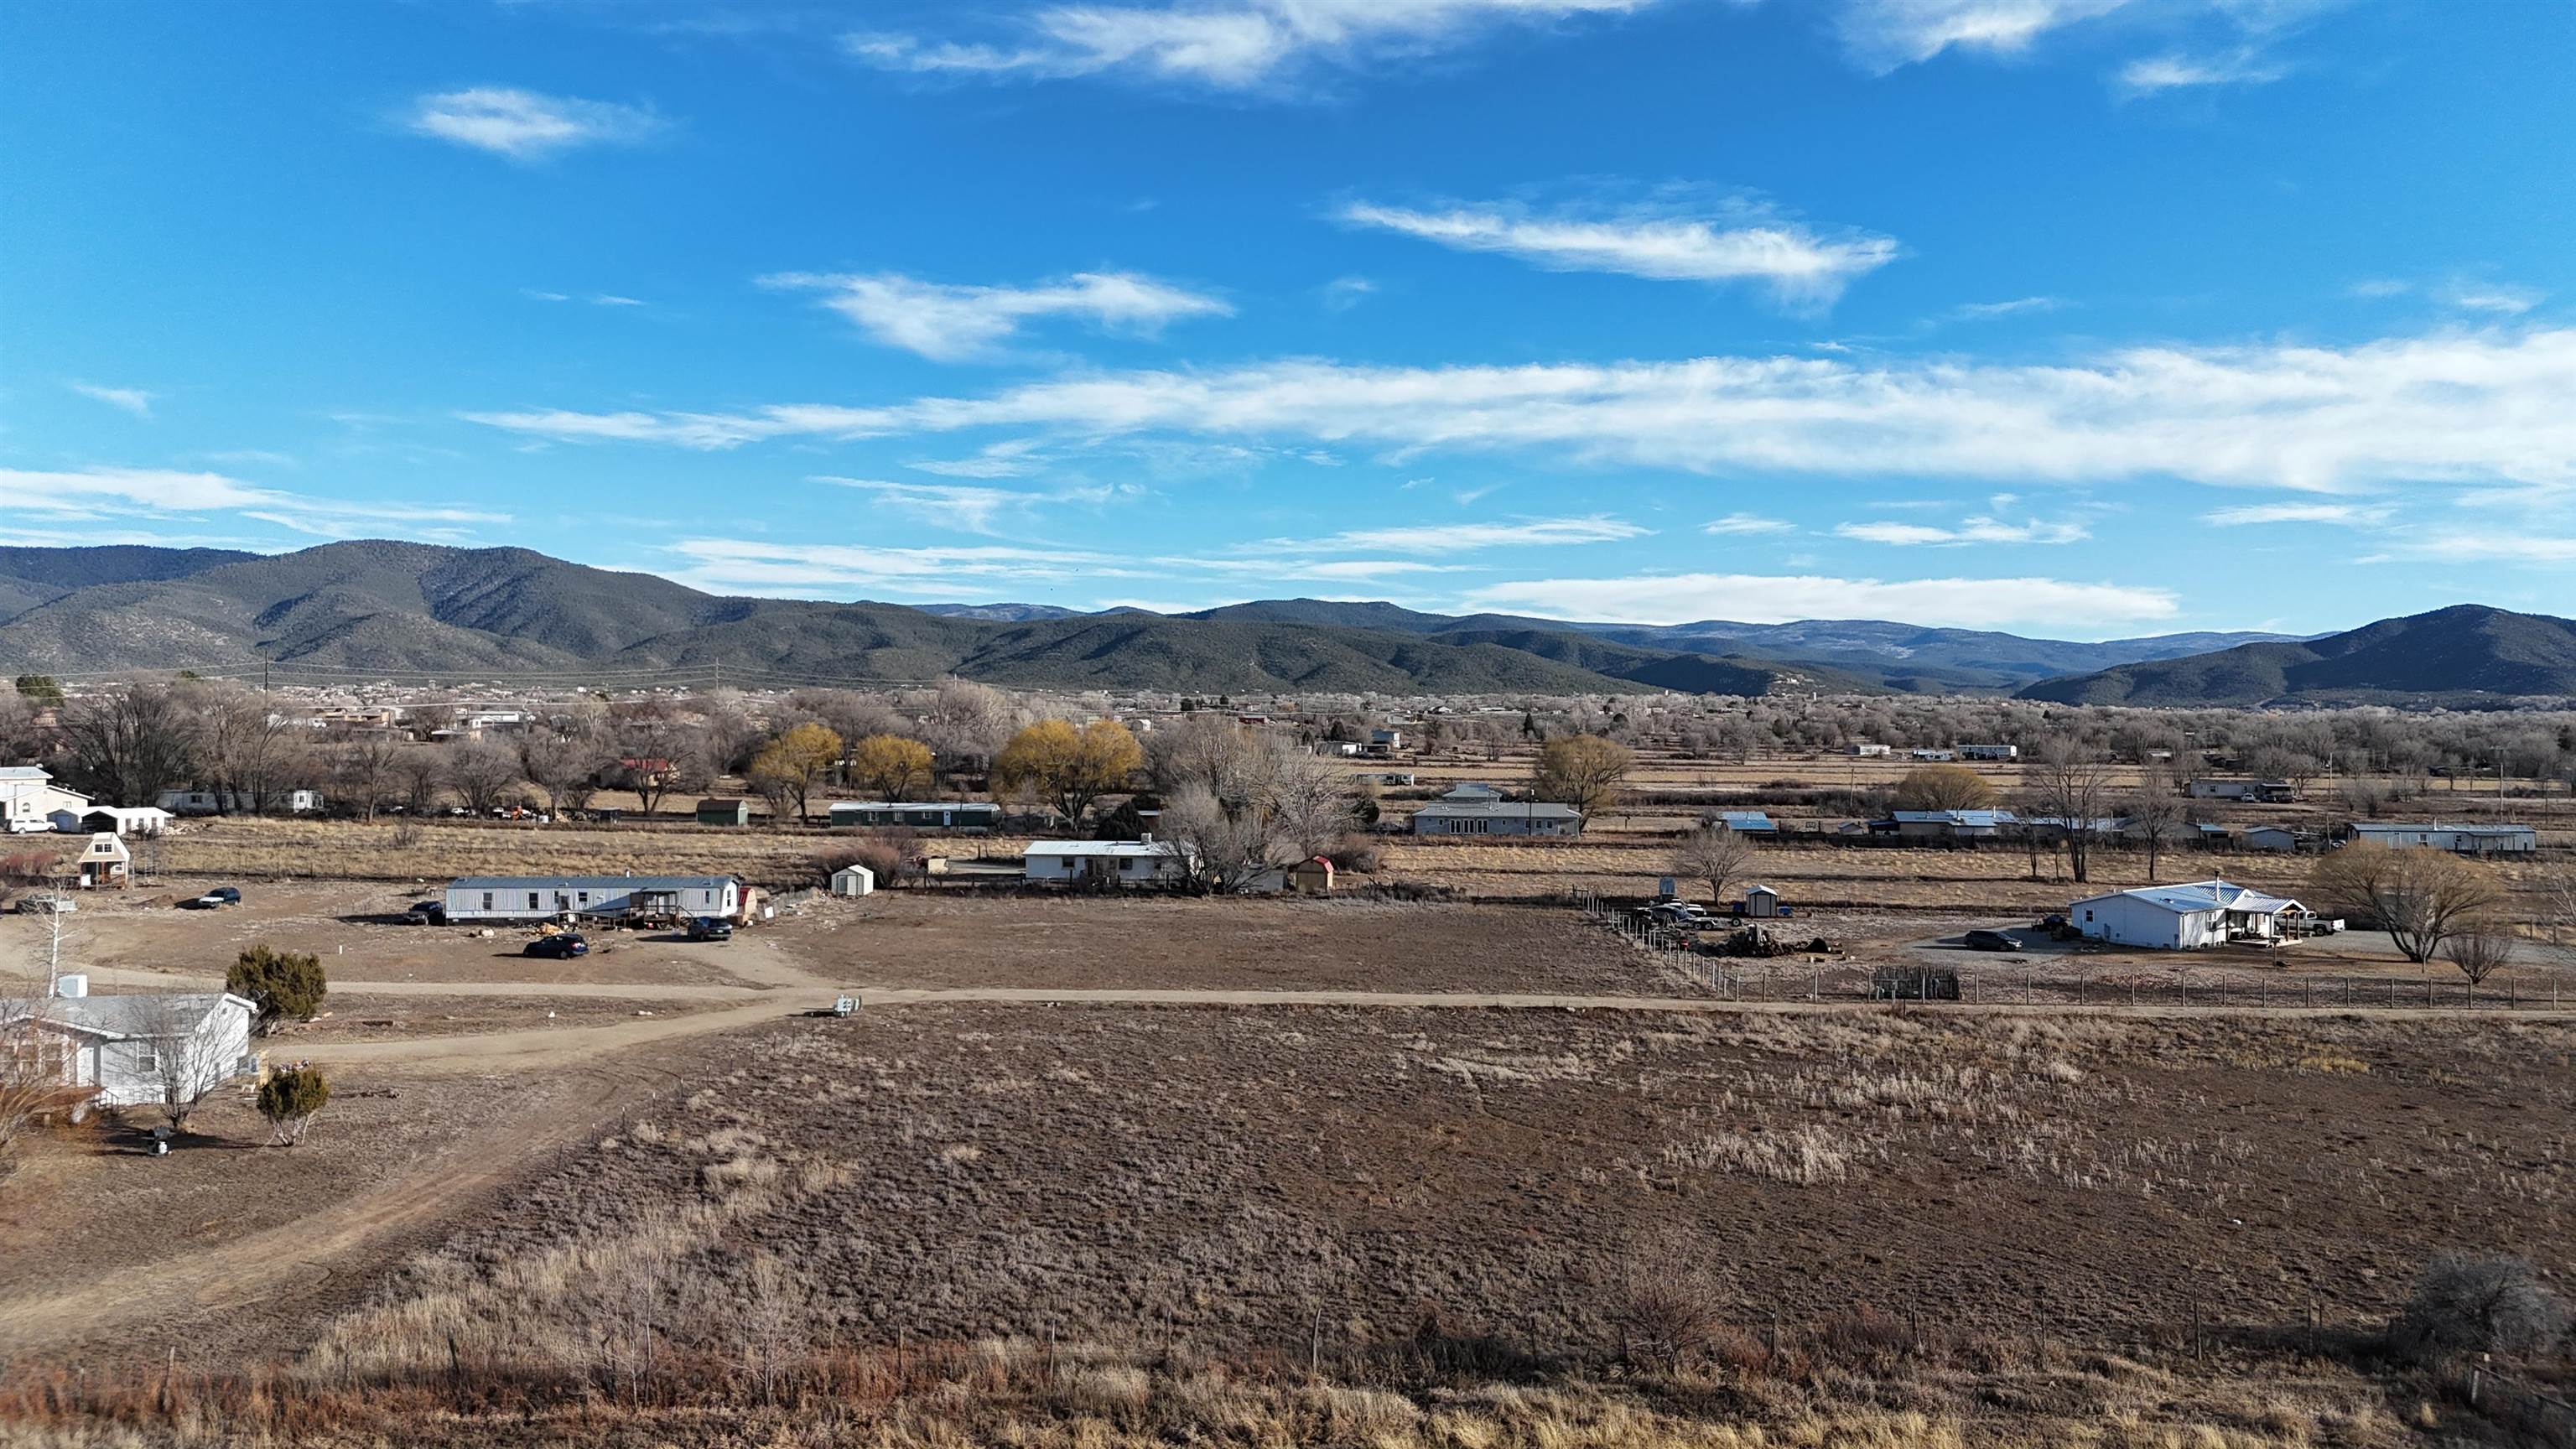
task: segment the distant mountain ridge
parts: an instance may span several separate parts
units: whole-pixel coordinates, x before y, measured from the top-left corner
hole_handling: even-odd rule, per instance
[[[840,604],[712,596],[654,576],[593,569],[517,548],[471,549],[392,541],[350,541],[278,556],[126,558],[112,570],[117,578],[55,594],[0,618],[0,667],[16,670],[183,669],[261,660],[337,669],[470,675],[534,671],[649,671],[717,664],[743,680],[918,681],[953,675],[1024,686],[1414,693],[1599,693],[1671,688],[1760,694],[1777,689],[1867,690],[1868,682],[1821,670],[1628,646],[1550,627],[1492,636],[1332,626],[1248,617],[1177,618],[1136,611],[1080,614],[1037,606],[963,606],[946,614],[887,604]],[[10,577],[12,550],[0,549],[0,577]]]
[[[1379,601],[1264,600],[1170,616],[1131,608],[1088,613],[1047,605],[833,603],[715,596],[651,575],[595,569],[519,548],[476,549],[365,539],[272,556],[217,550],[0,548],[0,671],[167,670],[258,662],[461,677],[721,667],[743,682],[918,681],[953,675],[1027,687],[1362,693],[1606,693],[1654,690],[1736,694],[1984,691],[2079,703],[2195,704],[2331,698],[2470,701],[2576,692],[2576,624],[2468,605],[2311,640],[2241,634],[2191,634],[2086,643],[1864,620],[1755,625],[1713,620],[1670,626],[1574,623],[1498,614],[1447,617]]]
[[[2029,686],[2020,697],[2068,703],[2178,706],[2386,702],[2391,699],[2476,701],[2512,697],[2576,695],[2576,620],[2462,604],[2303,641],[2257,643],[2176,659],[2137,663]]]

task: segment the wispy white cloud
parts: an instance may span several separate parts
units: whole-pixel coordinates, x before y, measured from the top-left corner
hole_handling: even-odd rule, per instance
[[[2242,48],[2220,54],[2196,56],[2176,52],[2133,60],[2120,68],[2115,79],[2119,91],[2139,98],[2173,90],[2219,86],[2267,84],[2281,79],[2288,74],[2287,66],[2265,59],[2253,48]]]
[[[2294,523],[2329,524],[2364,526],[2385,522],[2393,511],[2386,505],[2338,502],[2300,501],[2239,506],[2219,509],[2203,514],[2203,521],[2217,526],[2230,527]]]
[[[1985,628],[2024,623],[2079,627],[2169,618],[2179,612],[2174,594],[2166,589],[2031,578],[1852,579],[1817,575],[1657,574],[1610,578],[1539,579],[1500,583],[1471,590],[1464,597],[1466,607],[1625,623],[1666,624],[1716,617],[1764,624],[1815,618],[1892,618],[1933,625]]]
[[[664,129],[665,123],[649,109],[622,104],[548,95],[505,87],[478,87],[421,96],[403,119],[406,127],[418,134],[488,151],[519,161],[533,161],[584,146],[637,143]]]
[[[1350,530],[1311,540],[1273,540],[1270,546],[1322,551],[1368,550],[1410,554],[1444,554],[1503,547],[1578,545],[1626,540],[1646,535],[1651,531],[1620,519],[1594,515],[1582,517],[1526,519],[1503,522],[1472,522],[1388,527]]]
[[[1946,316],[1949,321],[1987,321],[2011,316],[2056,311],[2068,305],[2060,298],[2042,295],[1993,302],[1961,304],[1950,309]]]
[[[640,307],[646,305],[641,299],[613,294],[597,294],[588,299],[595,305],[610,307]]]
[[[981,447],[972,457],[956,459],[925,459],[906,462],[907,468],[940,476],[972,478],[998,478],[1024,476],[1043,466],[1043,460],[1036,454],[1040,444],[1035,439],[1008,439]]]
[[[1832,531],[1839,537],[1894,546],[1937,546],[2074,543],[2091,536],[2083,524],[2068,521],[2050,522],[2035,520],[2011,522],[1988,516],[1976,516],[1945,527],[1889,521],[1849,522],[1837,525]]]
[[[1172,320],[1233,314],[1225,301],[1133,273],[1085,273],[1031,287],[946,285],[897,274],[854,275],[790,273],[761,278],[764,287],[822,291],[825,303],[877,340],[938,361],[962,361],[989,355],[1031,319],[1069,316],[1112,330],[1151,336]]]
[[[992,533],[1000,519],[1027,515],[1047,505],[1083,504],[1096,505],[1140,497],[1145,491],[1135,484],[1068,485],[1042,490],[1027,490],[975,484],[928,484],[820,475],[811,480],[868,494],[875,507],[943,528],[970,533]]]
[[[2438,529],[2431,532],[2411,535],[2390,545],[2387,552],[2396,557],[2460,562],[2495,562],[2518,565],[2576,563],[2576,536],[2529,532]]]
[[[739,413],[500,411],[465,415],[490,427],[563,440],[648,442],[711,449],[790,437],[850,438],[1003,428],[1091,440],[1165,434],[1369,444],[1405,454],[1423,450],[1536,452],[1579,463],[1864,477],[2086,482],[2155,478],[2319,492],[2447,483],[2576,487],[2576,329],[2535,328],[2394,338],[2339,348],[2282,344],[2129,348],[2062,365],[1995,365],[1926,357],[1859,364],[1842,358],[1726,357],[1603,365],[1395,368],[1299,360],[1200,373],[1126,372],[1036,382],[978,398],[927,398],[879,407],[784,403]]]
[[[1465,205],[1434,211],[1353,202],[1336,213],[1347,224],[1393,231],[1460,250],[1503,254],[1551,270],[1605,272],[1657,280],[1759,283],[1785,304],[1828,305],[1855,279],[1895,259],[1900,249],[1891,238],[1857,233],[1826,235],[1787,221],[1765,220],[1744,223],[1642,210],[1612,216],[1537,215],[1503,204]]]
[[[1835,27],[1856,62],[1879,73],[1922,62],[1953,48],[2003,54],[2021,53],[2048,32],[2107,15],[2128,5],[2132,0],[1840,0]]]
[[[947,40],[896,33],[856,33],[843,38],[845,53],[864,63],[892,71],[984,78],[1062,78],[1114,74],[1236,92],[1269,87],[1318,63],[1348,66],[1457,48],[1500,24],[1545,24],[1586,15],[1619,15],[1647,8],[1657,0],[1182,0],[1164,5],[1058,4],[1042,6],[997,42]]]
[[[913,598],[952,597],[961,589],[1030,584],[1054,584],[1102,578],[1155,576],[1133,558],[1081,550],[996,544],[953,547],[890,547],[707,538],[685,540],[671,548],[688,563],[669,575],[681,582],[724,592],[794,596],[801,592],[838,592]]]
[[[226,512],[315,536],[348,537],[363,531],[366,524],[401,524],[423,533],[455,525],[507,523],[510,515],[460,508],[318,497],[264,488],[219,473],[114,467],[51,471],[0,469],[0,487],[16,512],[71,519],[115,519],[141,514],[164,516]]]
[[[2346,290],[2347,294],[2356,298],[2381,299],[2404,295],[2413,290],[2412,284],[2404,280],[2392,278],[2365,278],[2350,284]]]
[[[2545,299],[2546,294],[2532,288],[2510,284],[2459,281],[2451,284],[2443,294],[2443,300],[2454,308],[2503,316],[2517,316],[2529,312]]]
[[[105,386],[76,381],[68,384],[71,390],[81,395],[147,420],[151,417],[156,394],[143,389]]]
[[[1744,512],[1736,512],[1703,525],[1703,532],[1719,536],[1781,534],[1795,531],[1795,526],[1787,521]]]
[[[1346,311],[1379,290],[1375,282],[1364,276],[1350,275],[1337,278],[1320,288],[1320,298],[1326,310],[1337,313]]]

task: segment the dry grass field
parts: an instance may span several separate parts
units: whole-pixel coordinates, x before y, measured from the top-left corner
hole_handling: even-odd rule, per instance
[[[0,1188],[0,1444],[1140,1445],[1333,1443],[1370,1449],[1732,1445],[2276,1449],[2545,1443],[2555,1409],[2509,1396],[2570,1368],[2526,1362],[2474,1407],[2460,1378],[2386,1353],[2382,1336],[2427,1260],[2447,1251],[2524,1255],[2561,1286],[2576,1259],[2576,1020],[2549,1005],[2576,964],[2534,950],[2466,1013],[2458,989],[2353,1000],[2344,981],[2429,981],[2361,933],[2268,954],[1960,950],[1968,926],[2025,926],[2079,892],[2052,857],[1837,843],[1830,797],[1892,781],[1886,761],[1647,761],[1630,804],[1577,842],[1385,841],[1374,881],[1431,887],[1427,902],[1062,896],[956,883],[802,902],[722,946],[610,931],[578,962],[524,958],[519,931],[397,925],[398,911],[455,873],[725,871],[778,889],[810,884],[827,831],[225,820],[188,826],[144,890],[84,896],[72,950],[104,991],[210,979],[254,941],[321,955],[335,985],[327,1015],[263,1042],[273,1059],[319,1060],[338,1094],[305,1146],[275,1149],[239,1091],[218,1097],[171,1157],[143,1156],[143,1108],[37,1134]],[[1565,901],[1650,892],[1678,833],[1715,806],[1769,808],[1792,832],[1756,860],[1829,955],[1724,964],[1639,951]],[[2435,796],[2414,813],[2540,819],[2548,855],[2500,870],[2526,902],[2571,843],[2565,804]],[[2306,860],[2189,852],[2158,872],[2298,891]],[[1967,1005],[1865,1005],[1873,969],[1958,968]],[[1517,779],[1512,761],[1418,766],[1417,795],[1472,774]],[[2144,883],[2143,857],[2106,852],[2091,889]],[[182,912],[178,899],[217,882],[245,890],[239,910]],[[0,951],[24,961],[39,923],[5,916]],[[854,1020],[805,1015],[852,988],[870,1001]],[[1006,858],[1016,838],[921,843]]]

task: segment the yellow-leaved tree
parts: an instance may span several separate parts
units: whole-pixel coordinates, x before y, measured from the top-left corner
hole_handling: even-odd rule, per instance
[[[912,798],[932,781],[933,753],[927,745],[915,739],[889,734],[875,734],[860,740],[851,752],[850,775],[853,781],[878,795],[885,803],[894,804]]]
[[[809,721],[792,727],[758,750],[747,773],[750,778],[776,781],[794,801],[800,822],[810,820],[810,794],[843,758],[842,737],[822,723]]]
[[[1066,720],[1049,718],[1021,729],[994,759],[993,784],[997,795],[1028,788],[1064,817],[1069,826],[1078,825],[1094,800],[1103,794],[1127,787],[1144,759],[1133,734],[1115,720],[1099,720],[1078,728]]]

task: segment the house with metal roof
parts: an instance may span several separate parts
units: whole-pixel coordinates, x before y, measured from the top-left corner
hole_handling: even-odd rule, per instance
[[[1458,799],[1443,799],[1428,803],[1412,815],[1409,828],[1415,835],[1462,835],[1572,838],[1581,834],[1584,816],[1572,806],[1554,802]]]
[[[730,876],[567,876],[471,877],[454,880],[445,892],[446,917],[451,921],[526,921],[551,919],[566,915],[609,916],[652,914],[737,918],[743,910],[742,882]]]
[[[1187,878],[1194,856],[1183,844],[1146,837],[1136,841],[1032,841],[1023,854],[1024,880],[1060,884],[1100,884],[1137,885],[1177,883]]]
[[[1776,835],[1779,827],[1765,811],[1718,811],[1711,823],[1732,833],[1748,835]]]
[[[258,1065],[248,1046],[256,1003],[228,993],[141,993],[91,998],[84,975],[65,975],[52,998],[0,1001],[0,1027],[25,1044],[22,1059],[32,1059],[67,1088],[95,1088],[94,1100],[104,1105],[127,1106],[170,1101],[174,1092],[194,1101],[229,1079],[255,1073]]]
[[[2220,880],[2138,888],[2076,900],[2068,907],[2067,918],[2085,937],[2107,943],[2155,949],[2203,949],[2238,941],[2276,943],[2300,937],[2311,914],[2299,902]]]
[[[933,802],[833,802],[828,808],[828,821],[834,827],[992,830],[999,825],[1002,814],[1001,806],[988,802]]]
[[[2017,822],[2012,811],[1998,809],[1972,810],[1900,810],[1892,812],[1885,828],[1901,839],[1946,842],[1997,838]]]

